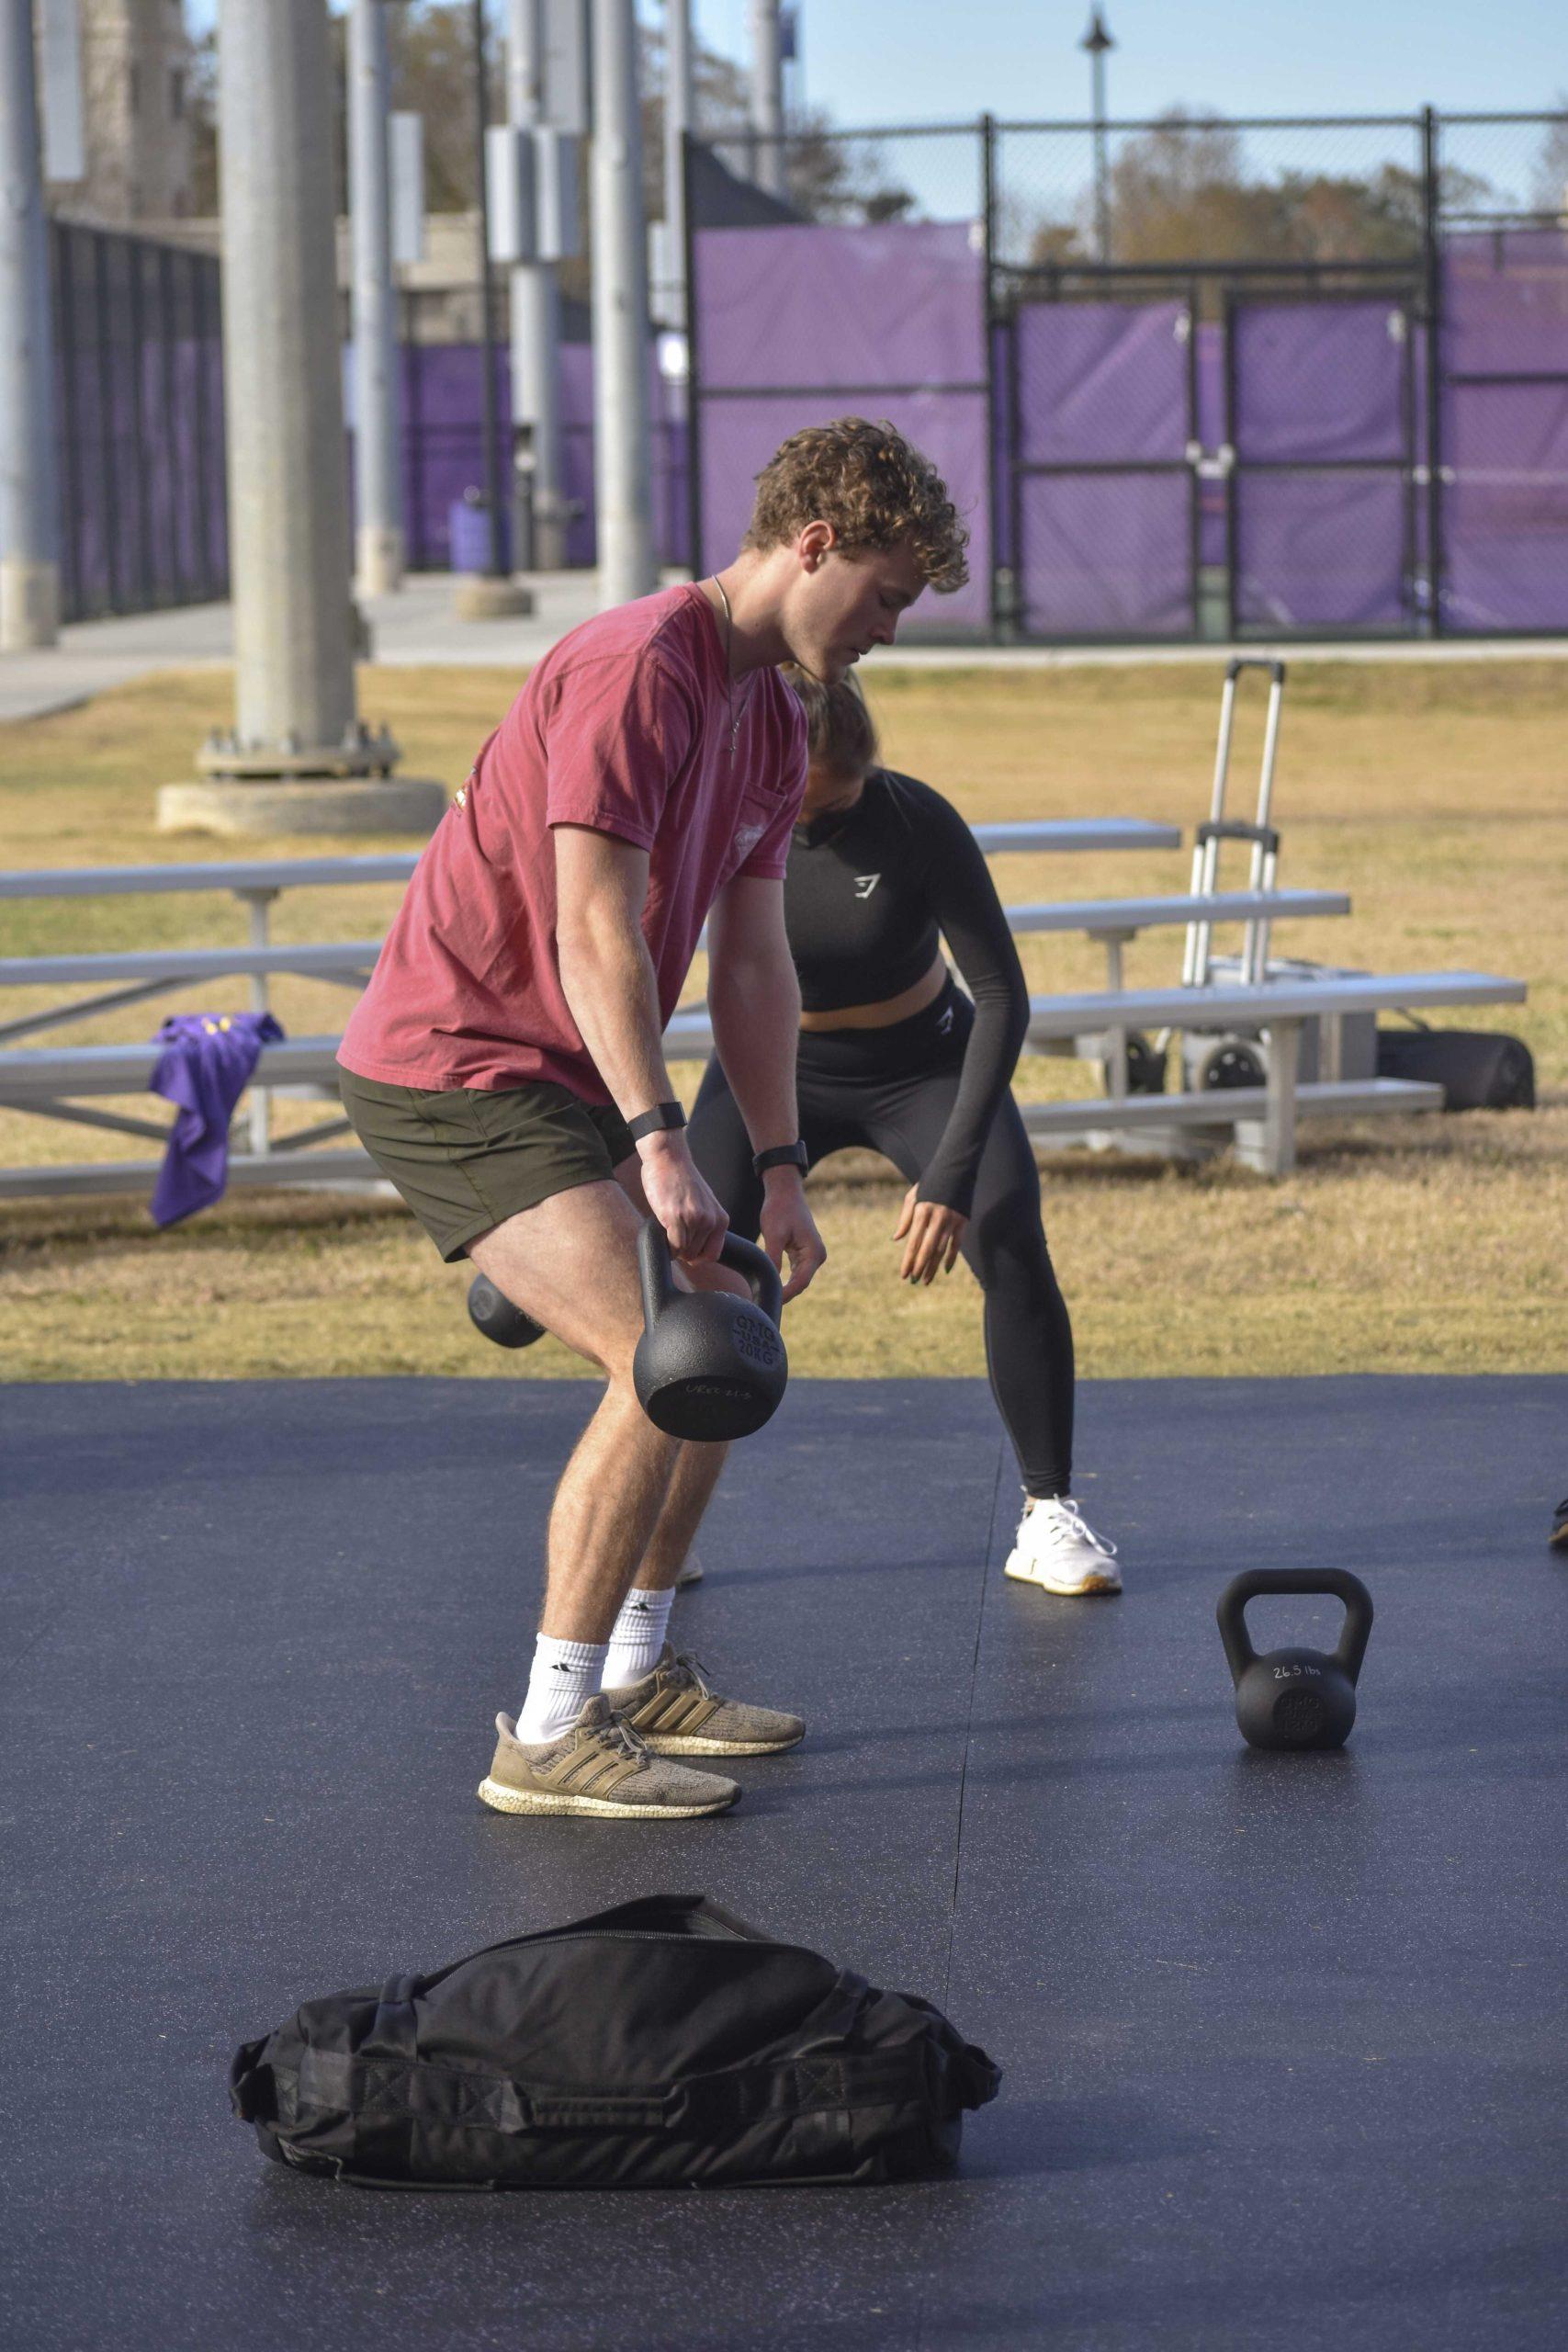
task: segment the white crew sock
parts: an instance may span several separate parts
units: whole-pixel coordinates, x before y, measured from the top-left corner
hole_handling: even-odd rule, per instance
[[[557,1738],[571,1728],[587,1700],[599,1692],[608,1645],[556,1639],[540,1634],[537,1638],[526,1696],[517,1720],[516,1736],[521,1743],[531,1746]]]
[[[674,1589],[652,1590],[633,1587],[626,1596],[614,1626],[604,1667],[603,1689],[621,1689],[641,1679],[655,1668],[665,1645]]]

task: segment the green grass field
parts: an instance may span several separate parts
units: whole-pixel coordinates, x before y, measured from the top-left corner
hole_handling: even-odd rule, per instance
[[[1568,984],[1562,944],[1568,888],[1568,664],[1462,660],[1447,664],[1296,664],[1290,682],[1276,797],[1284,883],[1350,889],[1348,920],[1280,927],[1276,952],[1377,968],[1483,967],[1525,978],[1530,1003],[1453,1019],[1519,1031],[1536,1055],[1540,1111],[1306,1127],[1298,1171],[1271,1184],[1223,1159],[1197,1171],[1065,1150],[1042,1157],[1047,1224],[1087,1375],[1562,1369],[1562,1238],[1568,1231]],[[164,1234],[132,1200],[0,1204],[0,1304],[12,1379],[251,1376],[437,1372],[513,1378],[581,1373],[581,1363],[548,1340],[520,1357],[486,1348],[462,1315],[463,1273],[444,1267],[400,1209],[311,1194],[242,1194]],[[1184,668],[874,671],[866,677],[888,757],[946,791],[971,820],[1119,813],[1192,825],[1206,812],[1221,664]],[[228,676],[206,671],[154,678],[54,718],[0,728],[0,854],[11,867],[226,857],[233,845],[153,831],[155,786],[188,773],[194,746],[231,711]],[[846,1154],[812,1179],[830,1263],[789,1319],[792,1366],[818,1374],[981,1374],[979,1293],[963,1268],[928,1293],[901,1290],[891,1235],[903,1186],[880,1161]],[[17,956],[243,939],[243,910],[221,893],[6,904],[4,954]],[[363,672],[361,709],[394,728],[409,771],[458,783],[517,683],[502,672]],[[997,870],[1004,898],[1125,895],[1185,888],[1185,853],[1003,860]],[[389,919],[395,889],[290,892],[274,909],[278,939],[368,937]],[[134,1156],[129,1140],[0,1114],[0,1164]],[[244,1003],[243,983],[125,1010],[54,1034],[62,1042],[149,1036],[165,1011]],[[1101,953],[1085,940],[1032,938],[1021,949],[1032,988],[1098,985]],[[296,1035],[337,1028],[346,1001],[339,989],[284,980],[275,1006]],[[1023,1065],[1019,1091],[1036,1098],[1091,1092],[1095,1073],[1051,1060]],[[1134,985],[1177,978],[1180,933],[1145,933],[1127,960]],[[1256,707],[1237,737],[1235,806],[1250,815],[1258,742]],[[259,856],[411,845],[362,840],[249,844]],[[278,1124],[312,1123],[320,1108],[286,1105]],[[6,1018],[46,1000],[13,989]]]

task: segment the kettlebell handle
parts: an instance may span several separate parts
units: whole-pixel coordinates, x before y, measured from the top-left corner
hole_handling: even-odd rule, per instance
[[[1222,1593],[1216,1614],[1227,1661],[1235,1684],[1258,1657],[1245,1625],[1245,1610],[1249,1600],[1266,1594],[1325,1594],[1341,1599],[1347,1613],[1333,1661],[1353,1685],[1358,1680],[1373,1622],[1373,1606],[1369,1589],[1355,1575],[1344,1569],[1303,1570],[1255,1569],[1237,1575]]]
[[[638,1264],[645,1322],[649,1328],[677,1294],[668,1238],[659,1220],[650,1215],[640,1228],[637,1244]],[[783,1286],[778,1271],[763,1250],[732,1231],[727,1232],[718,1261],[747,1279],[754,1303],[776,1328],[782,1321]]]

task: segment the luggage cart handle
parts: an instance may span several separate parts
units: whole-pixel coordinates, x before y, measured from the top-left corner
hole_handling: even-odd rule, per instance
[[[1228,662],[1225,674],[1227,682],[1234,682],[1243,670],[1255,669],[1267,672],[1273,683],[1282,686],[1285,680],[1287,666],[1283,660],[1260,657],[1234,657]]]
[[[1269,853],[1278,856],[1280,837],[1278,831],[1269,826],[1238,820],[1206,820],[1195,830],[1195,844],[1201,845],[1212,841],[1241,841],[1261,845]]]

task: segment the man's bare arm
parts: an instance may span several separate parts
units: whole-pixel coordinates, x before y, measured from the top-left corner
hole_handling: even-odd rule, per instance
[[[557,955],[563,992],[593,1064],[622,1115],[630,1119],[675,1095],[663,1056],[656,976],[640,925],[649,876],[649,854],[633,843],[579,826],[554,827],[557,891]],[[695,1169],[682,1132],[644,1136],[637,1145],[644,1194],[678,1253],[693,1257],[716,1257],[728,1223],[722,1207]]]

